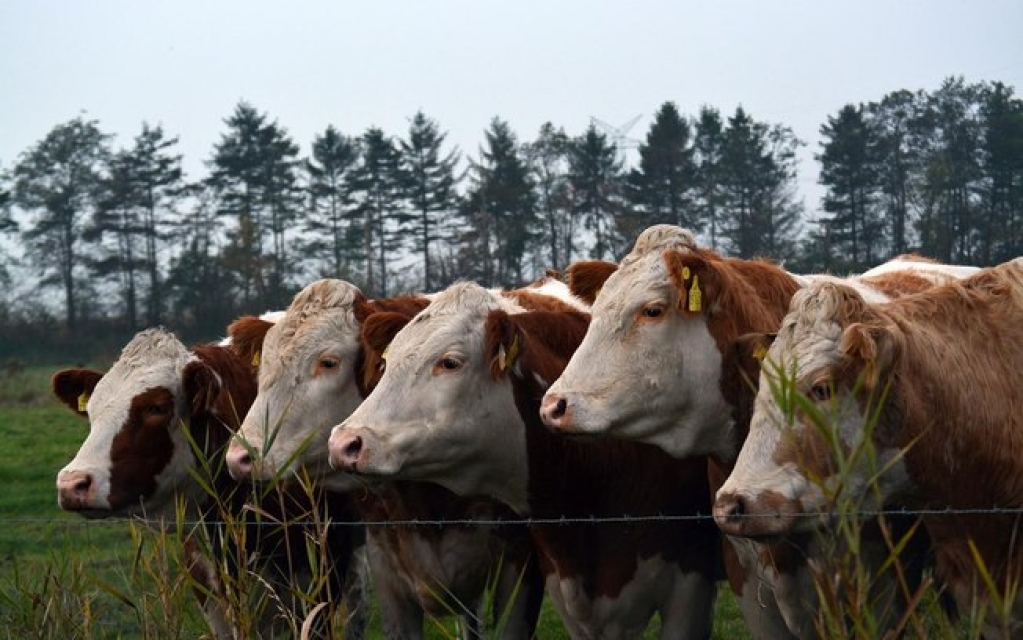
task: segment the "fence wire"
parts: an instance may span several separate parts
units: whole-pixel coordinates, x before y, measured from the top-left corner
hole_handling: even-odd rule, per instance
[[[237,521],[209,520],[187,520],[183,521],[152,519],[141,517],[115,517],[99,519],[33,518],[0,518],[0,525],[56,525],[81,527],[119,525],[133,523],[157,526],[168,524],[189,527],[208,525],[230,526],[237,525],[278,527],[283,525],[294,526],[401,527],[405,528],[416,527],[474,526],[482,527],[517,526],[558,526],[674,522],[705,522],[714,520],[713,514],[696,512],[692,514],[667,514],[600,516],[577,516],[498,518],[403,519],[385,520],[319,520],[277,520],[266,518],[255,521],[239,516]],[[840,517],[857,517],[865,520],[886,516],[932,517],[936,516],[1023,515],[1023,507],[1010,508],[989,507],[957,509],[950,508],[932,509],[884,509],[837,513],[820,511],[797,514],[784,514],[788,518],[823,520],[834,520]],[[741,514],[730,516],[730,519],[777,519],[779,514]]]

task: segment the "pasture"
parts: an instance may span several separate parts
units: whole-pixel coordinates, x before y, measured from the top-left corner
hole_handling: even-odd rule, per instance
[[[49,375],[62,366],[32,368],[0,378],[0,477],[4,488],[0,496],[0,613],[3,637],[54,638],[130,638],[171,639],[200,637],[209,634],[181,565],[180,546],[174,536],[158,533],[137,523],[85,519],[57,509],[54,488],[54,475],[71,457],[86,434],[87,425],[52,398],[48,390]],[[715,638],[732,640],[749,637],[727,589],[721,589],[717,607]],[[555,639],[568,638],[550,605],[545,602],[537,637]],[[454,620],[430,621],[428,637],[439,640],[458,636]],[[374,608],[366,638],[382,638],[378,616]],[[644,636],[657,637],[656,621]]]

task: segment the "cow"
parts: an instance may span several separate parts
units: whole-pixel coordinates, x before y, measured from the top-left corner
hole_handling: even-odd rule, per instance
[[[626,638],[639,636],[655,613],[660,614],[662,638],[709,638],[719,561],[720,533],[704,516],[710,499],[704,460],[694,459],[686,467],[652,446],[623,442],[578,442],[552,434],[539,421],[538,408],[544,389],[558,374],[586,330],[589,315],[579,311],[529,311],[473,283],[457,283],[441,293],[410,322],[386,313],[368,319],[363,331],[367,344],[377,352],[388,342],[377,339],[379,331],[389,336],[400,326],[383,355],[385,366],[377,387],[348,419],[334,429],[329,441],[330,463],[340,469],[372,478],[393,477],[437,482],[462,495],[486,494],[510,506],[521,516],[539,519],[528,528],[540,557],[549,597],[573,638]],[[604,517],[625,519],[613,524],[587,522]],[[650,520],[631,523],[630,517]]]
[[[928,510],[922,520],[936,547],[936,571],[962,609],[982,613],[989,637],[1019,637],[1023,630],[1023,600],[1018,589],[1023,573],[1019,510],[1023,505],[1023,388],[1018,377],[1023,365],[1023,259],[1017,259],[963,279],[880,304],[870,303],[854,290],[839,283],[819,283],[797,293],[766,355],[749,434],[732,472],[718,493],[714,514],[723,530],[738,535],[769,536],[811,530],[832,519],[831,508],[842,495],[862,496],[867,510],[895,504]],[[806,399],[784,410],[777,393],[783,373],[793,394]],[[839,474],[832,448],[854,462]],[[947,509],[982,511],[967,515],[934,513]],[[1008,512],[983,513],[988,507]]]
[[[592,309],[593,320],[584,340],[562,374],[545,395],[540,414],[548,426],[566,434],[609,435],[653,444],[682,460],[694,455],[710,455],[709,476],[715,492],[728,474],[747,434],[752,397],[739,339],[744,333],[776,331],[793,295],[801,287],[815,280],[841,280],[833,276],[796,276],[767,261],[727,259],[710,250],[697,248],[684,230],[660,224],[645,231],[615,271],[599,266],[606,280],[576,272],[594,270],[589,264],[569,267],[569,280],[599,291]],[[816,596],[813,542],[787,539],[769,544],[729,539],[725,548],[729,580],[751,632],[762,638],[813,637]],[[907,256],[899,261],[912,273],[884,268],[854,284],[875,301],[910,289],[931,287],[935,280],[956,276],[960,272]],[[879,539],[871,554],[884,561],[888,547]]]
[[[378,359],[363,350],[360,327],[375,315],[388,313],[408,320],[429,303],[425,296],[407,296],[370,300],[354,285],[336,278],[313,281],[297,294],[282,320],[274,326],[250,319],[231,325],[230,332],[242,349],[260,361],[258,394],[225,458],[235,477],[288,478],[298,473],[308,474],[337,490],[358,491],[360,518],[372,524],[367,528],[370,568],[387,638],[420,638],[425,615],[440,617],[460,613],[471,636],[483,634],[481,624],[488,585],[494,585],[494,615],[505,615],[504,637],[524,638],[532,636],[542,599],[542,588],[529,540],[522,526],[391,526],[387,521],[498,520],[512,515],[502,504],[473,497],[459,497],[436,484],[405,482],[375,483],[367,487],[362,479],[335,473],[327,466],[327,438],[330,428],[348,416],[369,392],[379,374]],[[546,297],[539,286],[528,290],[529,296]]]
[[[364,541],[362,531],[350,526],[331,526],[325,533],[309,522],[353,520],[354,514],[349,497],[318,490],[255,494],[252,486],[235,484],[220,461],[229,439],[256,394],[255,369],[227,345],[199,345],[189,349],[164,328],[144,329],[127,344],[108,372],[82,368],[57,371],[52,377],[52,390],[72,411],[89,420],[90,432],[72,461],[59,472],[56,480],[59,507],[90,518],[139,517],[157,528],[180,528],[188,567],[201,606],[216,637],[272,636],[302,623],[316,603],[340,602],[344,594],[350,616],[344,627],[344,638],[361,638],[368,617],[357,563],[351,560]],[[251,619],[238,618],[229,602],[218,567],[225,564],[258,566],[259,579],[277,590],[267,601],[281,603],[285,610],[275,611],[273,604],[254,614],[260,628],[250,628]],[[223,541],[236,538],[219,526],[221,519],[246,524],[242,550]],[[323,557],[308,552],[307,540],[324,536],[326,541]],[[307,592],[313,604],[291,598],[291,584]],[[256,511],[265,515],[267,522],[255,522]],[[213,558],[202,550],[205,542],[212,547]],[[203,529],[186,523],[201,521]],[[329,623],[320,630],[332,633]],[[314,558],[323,563],[315,568]]]

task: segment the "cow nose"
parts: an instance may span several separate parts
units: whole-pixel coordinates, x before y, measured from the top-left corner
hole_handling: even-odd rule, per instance
[[[332,438],[330,442],[329,453],[329,462],[332,468],[345,471],[355,471],[358,460],[363,448],[363,440],[361,436],[353,434],[339,434],[337,438]]]
[[[226,455],[226,460],[229,472],[232,478],[236,480],[245,480],[251,476],[253,469],[253,464],[252,457],[247,449],[238,443],[232,443],[230,446]]]
[[[734,492],[720,495],[716,500],[713,509],[713,513],[716,523],[724,533],[732,535],[741,535],[747,518],[748,508],[744,497]]]
[[[94,481],[91,472],[77,470],[59,474],[57,481],[58,500],[59,506],[63,509],[72,511],[84,509],[89,505]]]
[[[570,427],[570,420],[568,416],[568,408],[567,399],[563,397],[555,395],[550,395],[545,397],[541,405],[540,411],[543,422],[549,427],[553,429],[565,429]]]

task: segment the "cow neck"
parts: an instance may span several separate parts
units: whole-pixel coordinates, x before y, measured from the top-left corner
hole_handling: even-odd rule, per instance
[[[227,445],[254,401],[257,393],[256,375],[250,363],[246,362],[227,348],[210,345],[193,347],[193,353],[219,377],[221,385],[220,390],[211,406],[192,412],[190,419],[190,428],[192,436],[212,470],[213,487],[218,497],[247,493],[236,490],[238,483],[231,478],[224,462]],[[211,506],[217,499],[211,496],[206,507]]]
[[[748,333],[776,333],[788,311],[792,297],[799,288],[799,283],[792,275],[773,264],[756,260],[724,259],[721,274],[720,294],[711,304],[713,312],[705,312],[708,329],[722,355],[722,373],[719,384],[722,395],[731,408],[732,426],[730,459],[719,456],[711,456],[712,480],[720,478],[722,482],[732,472],[738,453],[748,436],[759,375],[759,362],[735,357],[733,346],[739,337]],[[712,487],[716,492],[719,485]]]

